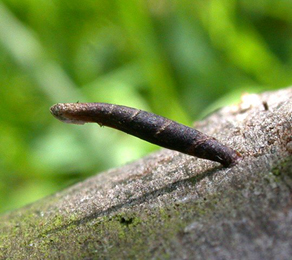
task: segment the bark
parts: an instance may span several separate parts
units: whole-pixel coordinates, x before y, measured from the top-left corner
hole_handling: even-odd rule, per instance
[[[6,214],[0,217],[0,259],[176,259],[291,259],[292,251],[292,125],[292,87],[280,91],[244,96],[241,103],[235,106],[223,108],[196,125],[197,129],[216,138],[241,153],[242,159],[237,165],[225,169],[220,164],[164,149],[123,167],[107,171],[33,204]]]

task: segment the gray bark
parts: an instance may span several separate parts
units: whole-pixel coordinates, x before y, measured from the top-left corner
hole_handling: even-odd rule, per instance
[[[196,128],[214,137],[242,154],[242,160],[235,166],[225,169],[217,163],[201,159],[164,149],[123,167],[107,171],[33,204],[6,214],[0,217],[0,259],[166,259],[291,259],[292,251],[292,123],[292,88],[255,95],[245,96],[240,104],[232,107],[227,107],[211,115],[203,121],[196,124]]]

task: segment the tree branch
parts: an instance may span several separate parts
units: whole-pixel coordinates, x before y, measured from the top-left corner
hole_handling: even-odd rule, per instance
[[[70,188],[25,207],[1,216],[0,233],[0,258],[27,259],[126,259],[132,258],[145,259],[160,258],[183,259],[290,259],[292,252],[292,159],[292,87],[279,91],[245,96],[239,105],[231,107],[226,107],[196,124],[196,128],[238,151],[244,158],[232,168],[224,168],[218,163],[200,159],[165,149],[159,151],[128,165],[99,174]]]

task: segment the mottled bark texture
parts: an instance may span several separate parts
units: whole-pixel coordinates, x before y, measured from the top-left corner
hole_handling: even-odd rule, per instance
[[[208,161],[165,149],[125,166],[102,173],[61,192],[30,205],[1,216],[0,227],[0,258],[5,259],[183,259],[291,259],[292,250],[292,93],[292,88],[255,95],[244,96],[241,104],[223,109],[196,124],[196,128],[240,152],[244,158],[232,168],[223,168],[219,163]]]

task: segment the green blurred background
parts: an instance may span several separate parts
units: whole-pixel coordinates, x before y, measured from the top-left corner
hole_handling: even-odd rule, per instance
[[[292,1],[216,0],[189,1],[153,0],[118,0],[96,1],[59,0],[51,1],[29,0],[1,0],[0,5],[0,121],[0,212],[14,209],[62,189],[98,172],[130,162],[160,148],[111,129],[101,128],[97,125],[91,124],[80,126],[64,124],[53,118],[49,112],[49,106],[59,102],[106,102],[126,105],[154,112],[189,125],[195,120],[212,109],[229,104],[245,92],[255,92],[289,86],[292,82]]]

